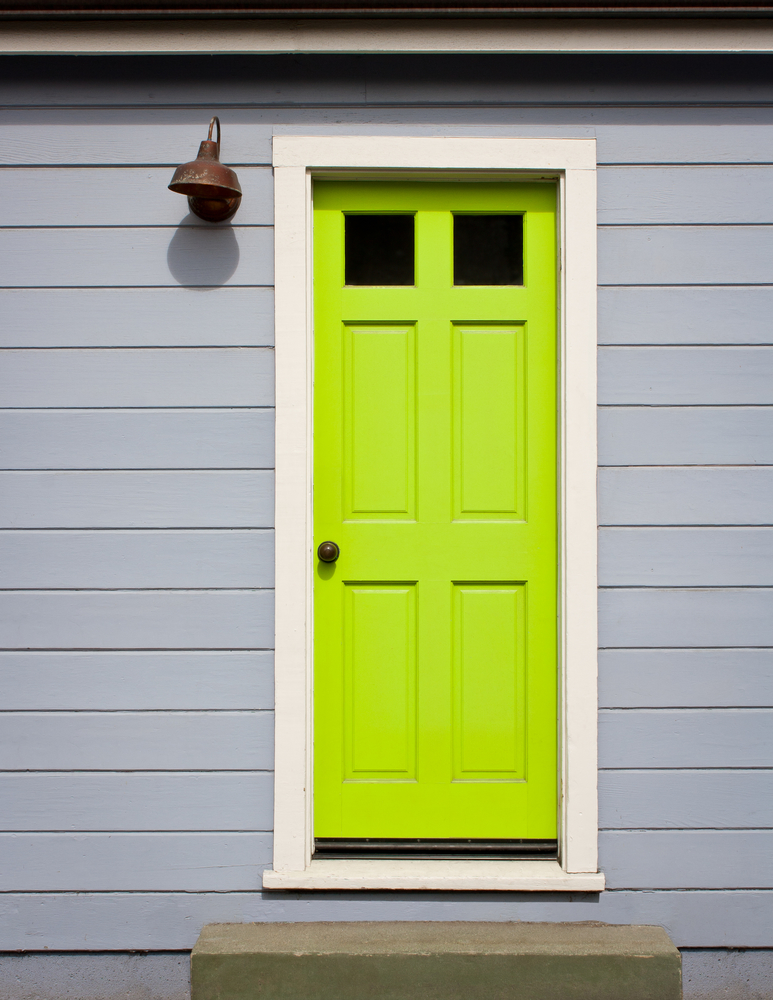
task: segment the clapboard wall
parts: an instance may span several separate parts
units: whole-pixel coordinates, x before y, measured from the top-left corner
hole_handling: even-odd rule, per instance
[[[773,76],[768,58],[455,57],[8,59],[0,66],[2,193],[0,248],[2,374],[0,529],[0,691],[0,950],[189,949],[204,922],[231,920],[386,919],[600,920],[664,924],[681,947],[773,947]],[[272,805],[272,180],[269,165],[271,133],[596,135],[599,155],[600,395],[600,850],[609,890],[600,896],[410,893],[262,894],[259,873],[270,862]],[[201,225],[165,187],[176,163],[193,156],[211,113],[223,118],[223,159],[237,168],[246,196],[233,225]]]

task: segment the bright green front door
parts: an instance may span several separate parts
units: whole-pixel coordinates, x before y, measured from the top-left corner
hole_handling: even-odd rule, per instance
[[[555,839],[557,796],[556,713],[557,686],[556,191],[553,183],[385,183],[329,181],[314,184],[314,761],[314,833],[316,838]],[[327,539],[341,547],[337,562],[317,562],[316,547]]]

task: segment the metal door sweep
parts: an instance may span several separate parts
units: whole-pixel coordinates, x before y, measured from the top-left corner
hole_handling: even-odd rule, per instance
[[[391,859],[485,859],[496,860],[519,859],[556,859],[558,854],[557,840],[518,839],[513,840],[449,839],[324,838],[315,840],[314,859],[344,859],[348,858]]]

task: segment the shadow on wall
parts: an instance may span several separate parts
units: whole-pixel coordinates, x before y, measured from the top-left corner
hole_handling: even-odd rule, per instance
[[[167,255],[168,268],[174,279],[183,286],[205,290],[222,286],[233,276],[239,264],[240,252],[233,226],[227,223],[215,225],[198,223],[192,224],[193,217],[190,213],[182,220],[169,244]]]

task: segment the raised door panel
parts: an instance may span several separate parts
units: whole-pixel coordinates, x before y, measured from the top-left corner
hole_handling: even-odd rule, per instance
[[[482,326],[454,325],[454,518],[467,520],[492,519],[525,519],[525,431],[524,324]]]
[[[344,462],[346,518],[409,518],[415,516],[415,331],[413,326],[349,325],[344,328],[345,345],[344,410],[345,455]]]
[[[409,779],[415,777],[416,738],[416,593],[413,585],[366,584],[345,587],[345,668],[344,691],[345,713],[345,780]]]
[[[453,781],[483,780],[492,781],[520,780],[525,777],[525,599],[525,584],[460,584],[454,586],[453,691],[454,718],[453,727]]]

